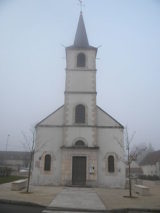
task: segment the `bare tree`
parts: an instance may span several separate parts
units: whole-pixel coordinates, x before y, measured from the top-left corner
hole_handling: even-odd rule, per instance
[[[150,143],[146,143],[145,142],[141,143],[132,147],[131,152],[132,153],[136,151],[136,152],[141,154],[137,155],[136,160],[137,163],[139,164],[144,158],[147,154],[154,151],[154,149]]]
[[[120,160],[124,162],[124,163],[128,165],[128,173],[129,189],[129,197],[133,197],[132,192],[132,180],[131,167],[131,163],[136,160],[139,155],[143,152],[146,147],[143,147],[142,149],[138,147],[135,147],[135,150],[131,149],[131,145],[132,145],[135,134],[135,133],[134,131],[131,135],[131,137],[128,132],[128,128],[126,127],[125,126],[124,142],[124,144],[116,138],[116,140],[122,149],[125,150],[126,148],[126,153],[124,157],[124,159],[118,159]]]
[[[128,171],[129,187],[129,197],[132,197],[132,179],[131,168],[131,164],[134,160],[135,162],[139,156],[146,150],[146,146],[141,146],[143,147],[137,146],[136,145],[134,149],[131,149],[131,146],[135,135],[135,131],[129,138],[128,130],[126,127],[125,132],[125,140],[127,153],[127,157]]]
[[[131,151],[131,144],[135,135],[135,131],[131,136],[132,137],[129,137],[128,130],[126,127],[125,132],[125,142],[127,153],[127,157],[128,171],[129,187],[129,197],[132,197],[132,189],[131,174],[131,164],[132,162],[135,158],[136,153],[131,154],[130,149]]]
[[[29,190],[30,182],[31,174],[32,164],[34,152],[35,140],[35,129],[33,130],[31,130],[31,136],[28,138],[22,131],[22,134],[25,140],[25,143],[23,143],[23,146],[28,148],[28,149],[30,153],[29,163],[29,167],[27,181],[27,186],[26,191],[28,194]]]
[[[29,163],[29,167],[27,181],[27,186],[26,190],[27,194],[29,192],[30,182],[31,177],[32,165],[34,154],[35,153],[42,149],[50,140],[49,140],[45,142],[41,145],[36,147],[36,150],[35,147],[35,143],[36,129],[34,128],[35,129],[31,128],[33,129],[29,132],[31,133],[30,136],[26,136],[26,135],[23,131],[22,134],[24,139],[24,143],[23,141],[22,144],[25,149],[25,150],[29,150],[30,154]]]

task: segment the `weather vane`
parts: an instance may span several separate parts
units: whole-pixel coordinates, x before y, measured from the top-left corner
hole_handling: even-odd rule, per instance
[[[82,13],[82,8],[84,5],[82,0],[79,0],[80,8],[80,9]]]

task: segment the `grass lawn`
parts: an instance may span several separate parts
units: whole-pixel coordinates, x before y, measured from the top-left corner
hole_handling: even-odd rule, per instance
[[[13,176],[8,176],[4,177],[0,177],[0,184],[8,183],[13,181],[26,178],[27,177]]]

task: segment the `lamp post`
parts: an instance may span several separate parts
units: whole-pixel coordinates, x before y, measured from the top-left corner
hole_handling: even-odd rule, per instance
[[[6,144],[6,151],[7,153],[9,139],[10,138],[10,134],[7,135]]]

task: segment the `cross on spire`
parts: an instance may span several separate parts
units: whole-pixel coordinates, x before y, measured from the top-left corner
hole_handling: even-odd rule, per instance
[[[84,5],[82,0],[79,0],[80,8],[81,14],[82,12],[82,8]]]

